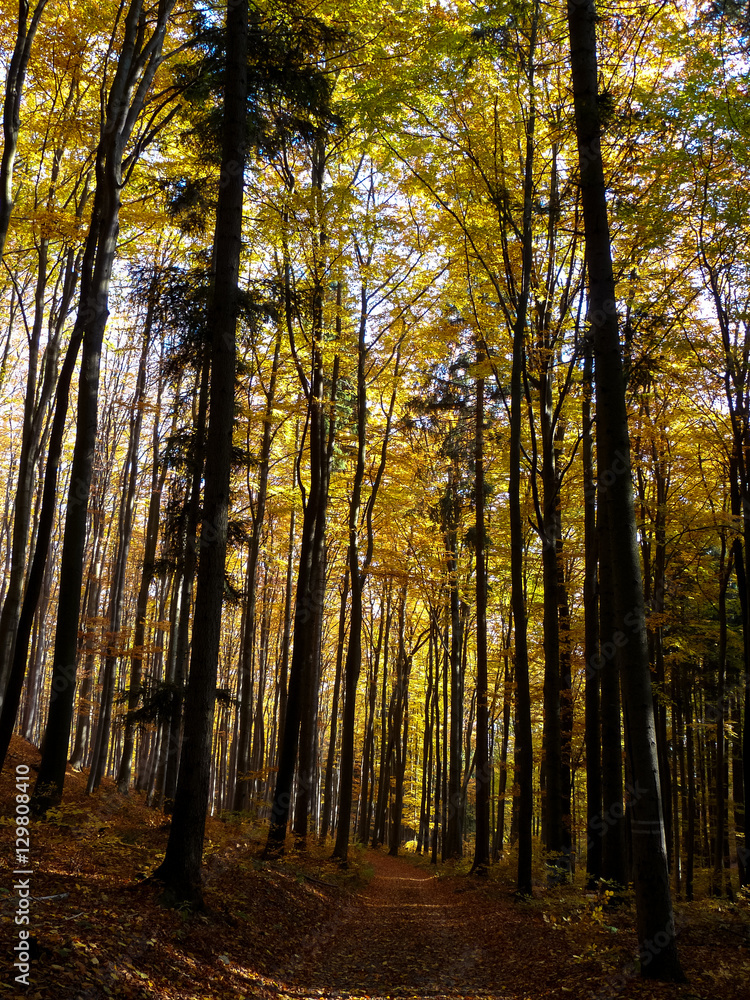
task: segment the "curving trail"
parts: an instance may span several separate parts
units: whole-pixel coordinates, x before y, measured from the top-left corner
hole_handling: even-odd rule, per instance
[[[527,985],[534,960],[518,936],[529,933],[529,919],[520,919],[511,900],[488,904],[485,888],[478,880],[466,878],[441,879],[403,859],[390,857],[378,851],[369,851],[367,859],[375,871],[370,884],[342,911],[312,935],[302,954],[296,954],[289,975],[288,996],[296,998],[330,998],[369,997],[375,1000],[388,997],[427,1000],[462,997],[483,1000],[506,1000],[530,994],[518,991],[519,981]],[[554,972],[538,939],[536,951],[541,961],[537,983],[541,987]]]

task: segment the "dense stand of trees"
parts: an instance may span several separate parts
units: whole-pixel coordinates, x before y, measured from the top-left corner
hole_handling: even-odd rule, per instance
[[[62,14],[42,1],[4,12],[4,141],[0,178],[0,397],[3,403],[0,511],[0,749],[4,757],[14,729],[44,748],[32,808],[42,817],[64,797],[65,765],[87,769],[90,794],[109,776],[175,817],[160,880],[197,906],[206,811],[236,811],[268,824],[267,854],[321,835],[343,865],[353,842],[412,847],[436,861],[471,856],[478,875],[510,853],[522,895],[539,877],[635,884],[643,972],[679,979],[670,897],[732,893],[748,879],[744,805],[750,779],[748,547],[750,543],[748,270],[747,39],[735,9],[641,7],[636,14],[570,1],[566,16],[536,2],[479,12],[460,6],[388,13],[378,31],[353,2],[333,14],[295,0],[229,4],[225,18],[177,1],[108,0],[95,11],[85,52]]]

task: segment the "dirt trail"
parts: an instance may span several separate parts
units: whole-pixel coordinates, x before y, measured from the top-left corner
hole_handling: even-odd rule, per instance
[[[369,851],[367,859],[375,871],[370,883],[332,922],[313,935],[305,954],[298,955],[289,976],[296,983],[289,996],[339,998],[366,996],[373,998],[404,997],[432,1000],[447,997],[466,997],[505,1000],[522,995],[515,990],[506,993],[501,981],[510,973],[527,978],[533,960],[528,953],[519,955],[519,941],[514,931],[522,930],[510,899],[503,917],[503,933],[499,935],[497,903],[488,912],[482,885],[471,879],[441,879],[404,859],[392,858],[378,851]]]

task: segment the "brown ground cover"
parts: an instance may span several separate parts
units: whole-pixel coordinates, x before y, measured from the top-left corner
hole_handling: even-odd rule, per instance
[[[164,852],[168,826],[162,815],[146,808],[140,795],[119,796],[109,782],[92,798],[85,797],[85,776],[69,772],[64,803],[45,824],[31,823],[32,958],[29,987],[14,983],[13,946],[17,943],[13,803],[15,764],[37,764],[38,752],[16,737],[0,783],[0,955],[3,993],[39,1000],[99,1000],[105,998],[178,1000],[294,998],[477,998],[483,1000],[615,1000],[750,1000],[750,903],[707,900],[677,905],[681,957],[690,982],[681,986],[650,983],[638,977],[631,905],[614,906],[575,887],[537,888],[533,899],[519,903],[512,898],[512,870],[501,868],[488,879],[478,880],[445,865],[437,874],[424,858],[391,858],[381,851],[353,851],[353,863],[345,873],[328,859],[329,848],[315,848],[268,864],[260,860],[262,831],[235,820],[209,822],[205,869],[207,913],[196,915],[161,906],[158,887],[144,880]]]

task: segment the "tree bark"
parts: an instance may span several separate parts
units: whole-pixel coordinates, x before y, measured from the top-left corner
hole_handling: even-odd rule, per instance
[[[98,788],[106,769],[114,691],[116,663],[120,656],[122,615],[124,603],[127,564],[133,527],[143,409],[142,403],[146,388],[146,368],[153,318],[153,305],[147,320],[138,373],[137,383],[131,410],[128,446],[122,474],[122,495],[118,520],[117,545],[111,581],[107,617],[107,631],[105,639],[105,659],[99,716],[96,731],[92,761],[87,784],[87,794]]]
[[[235,397],[236,336],[246,145],[248,25],[248,0],[228,4],[226,19],[226,59],[221,171],[214,241],[214,277],[209,314],[211,337],[211,383],[204,499],[199,559],[190,671],[185,701],[185,727],[173,815],[165,859],[154,874],[174,897],[202,907],[201,866],[206,816],[209,802],[212,738],[224,588]]]
[[[367,288],[364,282],[361,287],[361,300],[357,363],[357,457],[349,511],[349,543],[348,552],[351,589],[350,631],[345,670],[344,708],[343,712],[339,807],[336,842],[333,855],[342,865],[347,863],[351,819],[352,791],[354,772],[354,739],[357,685],[361,667],[362,597],[374,550],[374,536],[372,516],[385,469],[390,432],[396,398],[396,389],[392,392],[386,422],[379,464],[365,509],[367,536],[366,550],[360,566],[359,534],[367,439],[366,333],[368,309]],[[399,376],[400,346],[396,352],[395,377]]]
[[[242,660],[240,698],[238,776],[235,788],[234,807],[236,811],[247,810],[249,803],[250,780],[246,775],[250,761],[250,733],[252,726],[252,702],[253,680],[250,668],[252,644],[255,636],[256,602],[256,579],[267,496],[272,437],[272,422],[280,355],[282,328],[278,328],[264,414],[257,497],[252,514],[253,520],[246,575],[246,614]]]
[[[450,729],[445,734],[449,739],[446,762],[448,784],[446,801],[444,805],[447,809],[447,824],[444,834],[443,855],[445,859],[463,857],[463,842],[461,816],[462,738],[463,730],[463,684],[461,651],[463,643],[463,623],[458,576],[458,530],[460,515],[458,454],[454,452],[449,478],[448,491],[448,518],[446,528],[447,571],[449,590],[450,629]]]
[[[363,774],[361,792],[360,817],[358,831],[358,839],[363,845],[368,843],[372,816],[372,802],[374,795],[374,750],[375,716],[379,669],[385,621],[384,616],[384,607],[381,601],[378,628],[378,640],[374,650],[369,679],[369,700],[362,769]]]
[[[8,67],[3,108],[3,151],[0,160],[0,261],[2,259],[13,207],[13,173],[20,127],[20,110],[26,73],[35,35],[48,0],[38,0],[29,20],[30,4],[27,0],[19,0],[18,26],[14,50]]]
[[[602,809],[602,759],[600,711],[600,672],[598,668],[599,640],[599,620],[597,566],[596,495],[593,447],[593,419],[591,406],[593,389],[593,354],[591,342],[586,340],[585,350],[582,419],[583,431],[582,452],[584,500],[584,620],[585,706],[586,784],[587,820],[587,850],[586,865],[588,886],[592,889],[603,875],[603,852],[602,833],[599,825]]]
[[[154,577],[159,528],[159,518],[163,488],[166,476],[166,465],[159,460],[159,446],[160,438],[159,417],[161,409],[162,383],[160,378],[158,385],[152,439],[152,463],[150,491],[140,583],[136,601],[135,622],[130,661],[130,679],[122,753],[117,776],[118,789],[122,794],[128,791],[131,778],[132,761],[135,745],[136,722],[133,717],[141,698],[143,678],[143,666],[149,594],[149,590]],[[151,289],[151,296],[157,293],[158,285],[155,277]],[[147,315],[146,328],[149,329],[149,319]]]
[[[350,566],[348,551],[344,579],[342,583],[335,671],[334,688],[331,713],[330,733],[324,785],[321,836],[323,842],[327,836],[333,815],[332,795],[333,791],[333,774],[337,745],[337,733],[342,671],[344,660],[344,651],[346,644],[346,609],[349,592]]]
[[[476,688],[477,698],[476,721],[476,838],[472,872],[481,875],[487,873],[490,861],[490,786],[491,772],[489,752],[489,726],[487,640],[487,584],[485,551],[484,480],[484,377],[480,374],[477,380],[475,426],[475,515],[476,545],[476,581],[477,677]],[[478,358],[479,366],[484,360],[484,352],[480,350]]]
[[[13,544],[8,553],[11,561],[10,580],[0,619],[0,674],[7,678],[7,686],[0,682],[0,695],[3,699],[0,717],[0,766],[4,760],[16,718],[25,676],[32,625],[44,581],[46,563],[55,517],[57,483],[71,382],[81,340],[74,332],[57,376],[58,354],[63,327],[75,291],[78,260],[70,251],[67,256],[64,283],[57,316],[45,355],[42,385],[33,412],[28,405],[25,417],[14,521]],[[33,474],[30,465],[24,474],[24,447],[31,463],[38,460],[44,437],[43,424],[49,402],[54,392],[54,410],[48,435],[48,451],[32,557],[24,589],[23,584],[30,519]],[[34,323],[41,322],[41,303],[38,304]]]
[[[124,21],[124,35],[107,102],[96,155],[96,185],[92,216],[83,262],[79,305],[72,341],[81,336],[83,347],[79,379],[77,420],[60,569],[61,589],[58,608],[52,676],[53,697],[50,706],[39,773],[32,798],[33,814],[42,815],[62,797],[75,692],[76,656],[88,503],[97,431],[97,413],[101,352],[108,311],[109,283],[116,252],[123,185],[123,165],[126,148],[162,57],[163,38],[174,0],[161,0],[147,34],[142,23],[143,0],[130,0]]]
[[[534,191],[534,142],[536,111],[533,100],[526,123],[522,239],[522,271],[513,331],[509,460],[509,506],[511,565],[511,599],[514,624],[514,671],[517,685],[515,751],[520,789],[518,809],[518,847],[517,892],[523,896],[531,896],[532,890],[533,752],[526,607],[524,581],[524,529],[521,505],[521,470],[522,380],[525,352],[524,348],[530,286],[533,265],[532,226],[532,212]],[[534,93],[534,66],[539,7],[535,3],[529,44],[528,71],[530,94]]]
[[[627,644],[620,646],[623,668],[621,673],[626,714],[627,746],[635,788],[631,798],[633,841],[633,869],[642,975],[651,978],[680,981],[685,979],[678,959],[664,833],[642,583],[634,512],[625,388],[620,344],[601,146],[602,131],[599,112],[596,49],[596,15],[593,0],[568,0],[567,8],[589,290],[588,318],[593,334],[596,374],[598,476],[608,511],[608,545],[614,566],[614,591],[618,630]]]

